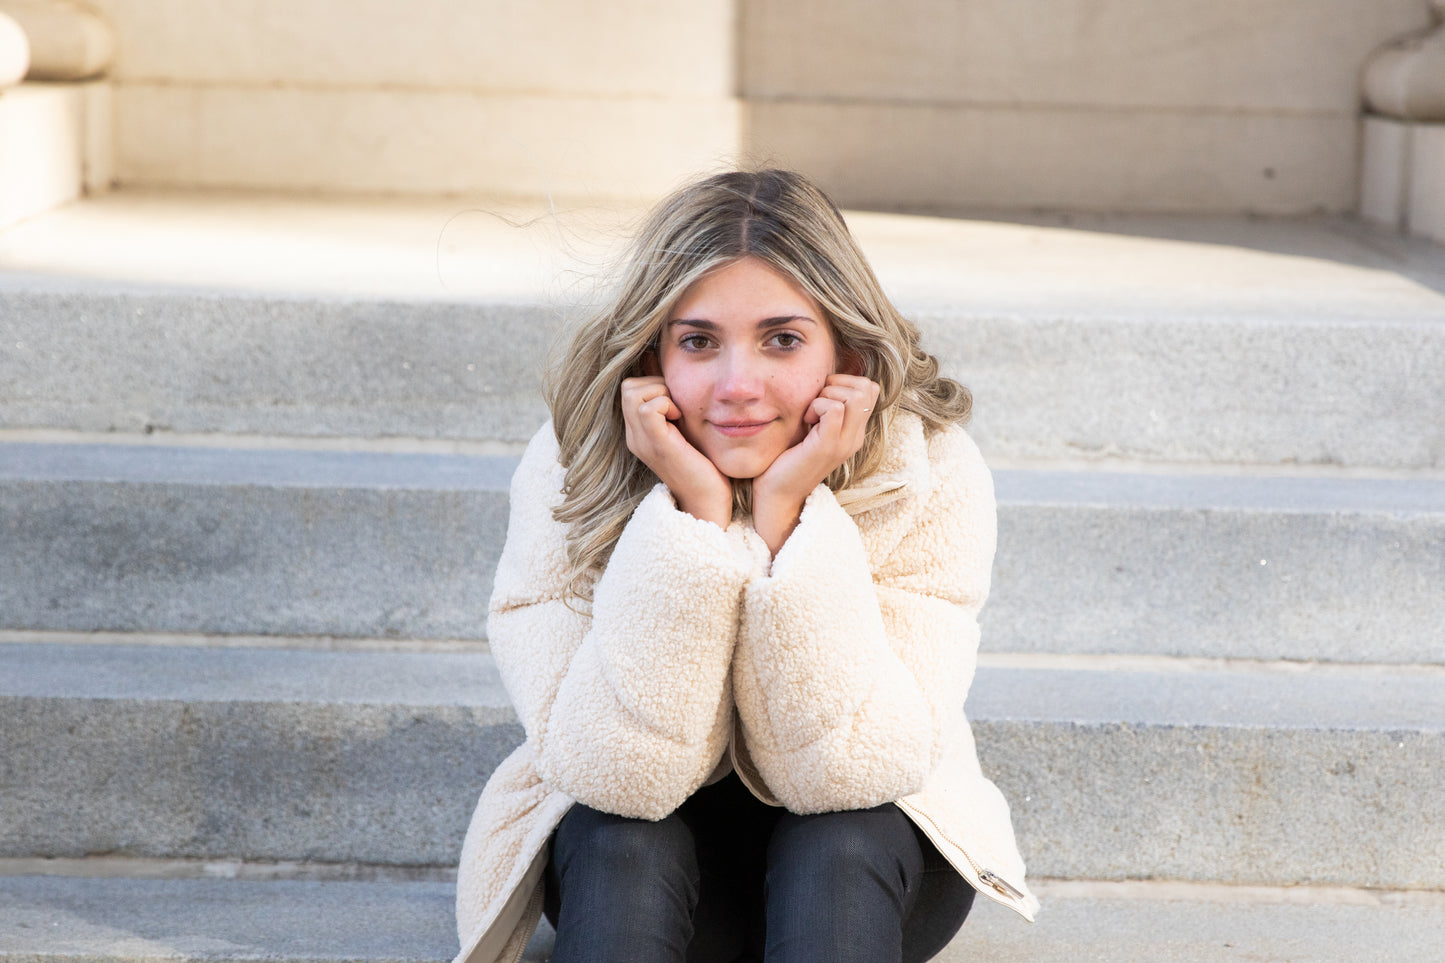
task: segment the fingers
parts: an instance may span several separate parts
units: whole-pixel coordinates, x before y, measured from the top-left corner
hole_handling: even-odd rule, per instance
[[[627,378],[622,383],[621,404],[628,448],[646,463],[651,464],[663,430],[666,425],[665,415],[671,401],[660,377]]]
[[[627,444],[630,450],[661,477],[667,476],[667,463],[691,452],[691,447],[672,422],[681,419],[681,412],[671,398],[661,377],[650,376],[625,379],[622,384],[621,401]]]
[[[642,414],[660,414],[667,420],[671,421],[679,419],[682,414],[668,395],[663,394],[643,402],[637,406],[637,411]]]
[[[880,392],[880,385],[863,377],[837,374],[828,376],[823,387],[804,412],[803,421],[812,426],[802,441],[779,456],[767,470],[754,481],[754,521],[777,516],[796,522],[798,508],[809,493],[831,473],[860,450],[866,437],[867,424]],[[769,541],[770,548],[777,548]]]
[[[642,403],[649,401],[661,395],[667,395],[666,384],[661,376],[647,376],[624,379],[621,386],[621,394],[624,404],[624,408],[635,408]]]
[[[809,408],[809,423],[818,424],[825,410],[836,410],[839,431],[852,440],[850,453],[860,447],[867,422],[876,404],[881,389],[877,383],[858,376],[834,374],[829,376],[815,404]],[[827,402],[822,407],[817,402]]]
[[[835,430],[841,426],[847,414],[847,406],[845,401],[821,395],[813,400],[804,419],[815,425],[824,425]]]
[[[672,422],[681,419],[681,412],[669,395],[661,377],[647,376],[625,379],[622,384],[621,401],[628,449],[667,486],[681,510],[726,528],[733,510],[731,484],[706,457],[689,442]]]
[[[836,373],[826,376],[826,383],[831,386],[844,386],[863,390],[871,387],[876,392],[879,387],[878,383],[863,376]]]
[[[881,388],[879,384],[863,377],[839,374],[828,375],[820,396],[845,403],[855,412],[868,413],[875,407]]]
[[[672,401],[661,375],[623,379],[622,384],[622,403],[625,420],[632,413],[652,413],[661,412],[667,420],[676,420],[681,417],[681,412]]]
[[[807,449],[807,460],[826,465],[823,477],[851,457],[862,447],[866,434],[867,425],[880,391],[879,384],[862,377],[836,374],[828,377],[818,397],[813,400],[804,414],[804,422],[812,426],[803,443]]]

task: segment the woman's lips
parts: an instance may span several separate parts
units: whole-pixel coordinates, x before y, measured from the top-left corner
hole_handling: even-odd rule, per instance
[[[711,423],[714,429],[728,437],[749,437],[762,431],[770,425],[771,421],[749,422],[715,422]]]

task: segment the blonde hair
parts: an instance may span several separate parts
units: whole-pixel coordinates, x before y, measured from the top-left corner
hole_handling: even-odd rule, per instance
[[[656,483],[656,477],[627,447],[620,403],[621,381],[642,374],[643,357],[654,347],[673,306],[689,286],[711,270],[744,257],[756,257],[796,282],[822,307],[831,326],[840,360],[856,364],[860,373],[881,385],[878,408],[898,407],[918,414],[930,430],[968,420],[972,396],[962,384],[940,375],[938,361],[920,348],[918,330],[889,302],[831,200],[801,175],[779,169],[713,175],[677,191],[651,211],[623,261],[620,281],[608,302],[580,324],[546,379],[544,388],[565,471],[563,499],[552,514],[568,527],[569,596],[587,597],[637,504]],[[889,418],[873,417],[860,450],[828,477],[827,484],[836,492],[877,470],[888,444]],[[751,482],[734,481],[735,510],[750,511]]]

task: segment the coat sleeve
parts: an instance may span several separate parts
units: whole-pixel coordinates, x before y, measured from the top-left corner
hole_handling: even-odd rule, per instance
[[[991,477],[972,441],[960,430],[950,430],[930,441],[930,481],[923,497],[873,511],[910,512],[903,536],[884,558],[871,561],[858,525],[822,485],[807,500],[797,528],[775,558],[770,573],[747,586],[734,670],[734,694],[752,760],[773,794],[792,812],[813,812],[872,807],[920,790],[943,754],[947,734],[956,728],[975,666],[979,634],[976,616],[987,595],[996,538],[996,516]]]
[[[726,748],[732,709],[730,674],[742,587],[759,566],[755,533],[721,529],[677,510],[668,491],[659,483],[632,515],[593,594],[591,605],[562,597],[566,573],[566,530],[550,514],[559,499],[563,476],[549,424],[533,439],[513,478],[508,533],[495,578],[488,625],[489,640],[503,680],[537,756],[537,770],[543,781],[594,808],[636,818],[660,819],[670,813],[705,780]]]

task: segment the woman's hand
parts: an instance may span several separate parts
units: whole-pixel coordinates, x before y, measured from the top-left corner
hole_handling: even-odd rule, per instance
[[[865,377],[833,373],[827,377],[824,387],[805,414],[804,421],[813,426],[801,442],[785,451],[753,483],[753,525],[773,554],[777,553],[795,528],[806,497],[837,468],[849,459],[862,447],[869,418],[878,398],[881,386]]]
[[[653,471],[671,492],[680,510],[726,529],[731,520],[733,495],[730,482],[707,457],[691,445],[672,422],[681,418],[681,412],[672,401],[661,376],[646,376],[625,379],[620,390],[628,449]]]

